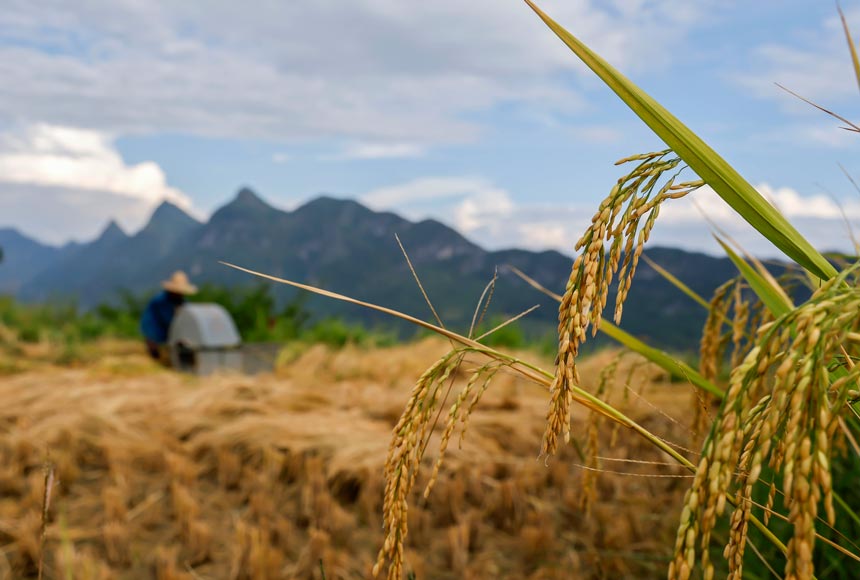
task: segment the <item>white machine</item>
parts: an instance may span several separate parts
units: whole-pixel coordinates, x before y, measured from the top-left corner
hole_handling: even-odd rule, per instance
[[[241,350],[241,338],[230,314],[220,305],[213,303],[186,303],[178,309],[169,330],[168,341],[172,367],[177,370],[199,375],[207,375],[217,370],[243,371],[243,354]]]

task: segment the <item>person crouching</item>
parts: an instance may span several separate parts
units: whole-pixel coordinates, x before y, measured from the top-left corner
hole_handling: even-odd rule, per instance
[[[177,309],[185,302],[185,298],[196,293],[197,289],[189,280],[186,274],[181,271],[176,271],[170,278],[162,283],[163,291],[158,294],[149,302],[144,311],[141,319],[140,326],[148,353],[153,359],[168,365],[169,357],[167,347],[168,333]]]

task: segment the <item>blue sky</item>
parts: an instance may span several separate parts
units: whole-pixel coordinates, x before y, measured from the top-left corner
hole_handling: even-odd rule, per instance
[[[133,232],[162,199],[170,199],[202,219],[248,184],[273,205],[290,209],[321,193],[356,198],[373,207],[396,211],[414,219],[434,216],[487,247],[557,248],[567,253],[620,172],[615,159],[663,146],[518,0],[435,1],[369,0],[298,2],[145,2],[109,0],[27,2],[11,0],[0,17],[0,222],[51,243],[92,238],[112,218]],[[545,0],[542,7],[690,125],[756,185],[820,247],[848,249],[851,244],[835,196],[852,222],[860,225],[860,197],[836,165],[859,177],[858,136],[838,129],[838,123],[775,87],[776,81],[852,119],[860,97],[834,4],[818,1],[785,1]],[[655,231],[654,242],[717,253],[701,209],[754,252],[773,253],[707,190],[695,193],[698,208],[685,199],[666,207]],[[860,2],[844,2],[850,24],[860,34]]]

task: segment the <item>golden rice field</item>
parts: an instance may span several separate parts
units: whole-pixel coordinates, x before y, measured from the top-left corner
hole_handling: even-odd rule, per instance
[[[382,540],[382,469],[391,433],[416,378],[450,346],[442,339],[427,339],[417,343],[380,349],[310,347],[283,357],[275,372],[256,376],[225,375],[203,378],[180,375],[151,364],[133,343],[106,343],[75,367],[47,363],[37,347],[16,351],[17,365],[0,378],[0,578],[36,578],[41,552],[45,579],[181,579],[368,578]],[[632,433],[601,425],[599,473],[587,470],[572,445],[547,462],[537,459],[547,413],[548,393],[512,374],[498,375],[471,419],[461,450],[453,441],[430,500],[410,502],[407,570],[419,578],[663,578],[673,548],[680,506],[689,479],[654,447]],[[695,396],[687,383],[670,383],[659,369],[627,356],[608,385],[610,400],[650,429],[678,445],[689,446]],[[580,370],[583,386],[598,385],[601,371],[616,358],[611,352],[583,360]],[[57,466],[42,551],[42,509],[46,463]],[[575,407],[573,436],[587,445],[589,413]],[[424,460],[427,469],[416,485],[419,494],[433,466],[436,449],[432,440]],[[583,507],[585,489],[592,489],[596,501]]]

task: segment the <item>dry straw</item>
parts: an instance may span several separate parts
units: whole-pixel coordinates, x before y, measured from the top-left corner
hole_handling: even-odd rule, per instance
[[[599,455],[600,451],[599,430],[604,418],[601,414],[591,411],[589,417],[586,432],[584,451],[585,459],[584,471],[581,484],[581,507],[585,512],[587,516],[591,514],[591,508],[596,503],[597,497],[596,480],[601,468]],[[615,377],[624,352],[624,351],[613,357],[612,361],[601,370],[598,386],[595,392],[596,396],[608,402],[607,386]],[[630,368],[636,368],[634,363]],[[618,432],[613,430],[613,434]]]

